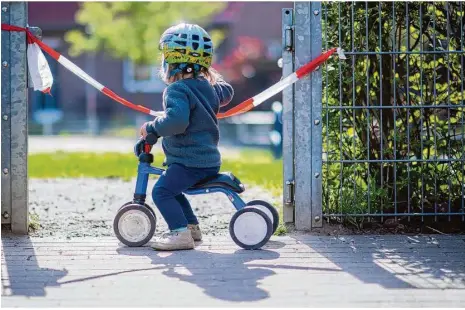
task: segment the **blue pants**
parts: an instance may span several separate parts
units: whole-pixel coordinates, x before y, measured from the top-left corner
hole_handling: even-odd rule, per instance
[[[155,204],[164,218],[168,225],[170,230],[173,230],[185,227],[189,224],[198,224],[198,221],[190,205],[183,192],[203,179],[216,175],[219,171],[221,167],[207,168],[192,168],[177,164],[171,164],[166,171],[162,174],[152,190],[152,197]]]

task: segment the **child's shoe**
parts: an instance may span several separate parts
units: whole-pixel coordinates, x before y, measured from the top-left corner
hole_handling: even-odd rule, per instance
[[[187,226],[191,233],[194,240],[195,241],[201,241],[202,239],[202,234],[200,228],[198,224],[197,225],[193,224],[188,224],[188,226]]]
[[[153,249],[160,250],[170,251],[179,250],[187,250],[194,249],[195,243],[194,245],[194,240],[192,237],[191,231],[188,229],[184,231],[173,231],[167,232],[156,238],[154,243],[151,245]]]

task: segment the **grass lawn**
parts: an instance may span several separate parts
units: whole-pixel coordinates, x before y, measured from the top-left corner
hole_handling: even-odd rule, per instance
[[[105,153],[101,154],[95,153],[83,153],[79,152],[73,153],[58,152],[56,153],[30,154],[29,157],[28,169],[30,178],[54,178],[93,177],[97,178],[118,177],[127,180],[129,180],[136,176],[138,162],[136,158],[132,153],[128,154]],[[249,149],[245,149],[238,154],[223,154],[222,171],[230,171],[239,177],[242,182],[246,184],[259,186],[271,192],[274,196],[279,197],[282,193],[282,161],[273,159],[272,155],[268,151]],[[160,166],[164,156],[156,151],[154,166]],[[284,233],[285,229],[282,224],[276,233]],[[275,203],[278,207],[281,203],[276,199]],[[281,208],[279,208],[280,213],[282,214]]]
[[[61,177],[65,178],[80,177],[94,177],[98,178],[117,177],[128,180],[136,176],[138,162],[136,158],[132,153],[128,154],[105,153],[101,154],[93,153],[72,153],[59,152],[55,153],[33,154],[29,155],[29,177],[34,178],[50,178]],[[260,186],[270,191],[275,195],[280,195],[282,190],[282,161],[274,160],[272,156],[268,152],[260,150],[244,150],[239,155],[223,155],[223,160],[222,171],[231,171],[240,178],[243,183]],[[154,166],[161,166],[163,156],[158,153],[155,156],[155,161]]]

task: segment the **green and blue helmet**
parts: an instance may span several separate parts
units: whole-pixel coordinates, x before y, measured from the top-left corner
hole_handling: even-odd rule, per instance
[[[200,26],[193,24],[188,24],[182,23],[167,29],[162,35],[159,44],[159,48],[162,53],[163,66],[166,73],[169,64],[178,64],[185,66],[191,64],[200,69],[200,67],[208,68],[212,65],[213,51],[213,46],[210,35]]]

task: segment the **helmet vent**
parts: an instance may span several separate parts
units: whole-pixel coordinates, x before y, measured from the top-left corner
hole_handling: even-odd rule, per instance
[[[210,49],[212,47],[209,45],[204,45],[205,50],[206,49]]]
[[[187,42],[186,44],[186,41],[173,41],[176,43],[183,46],[186,46]]]
[[[192,40],[199,41],[199,36],[197,35],[192,35]]]
[[[199,45],[199,43],[195,42],[193,42],[192,45],[193,49],[196,50],[198,49]]]
[[[210,42],[211,40],[211,39],[207,37],[203,37],[203,41],[206,42]]]
[[[185,34],[181,34],[180,37],[183,39],[187,39],[187,34],[183,33]]]

